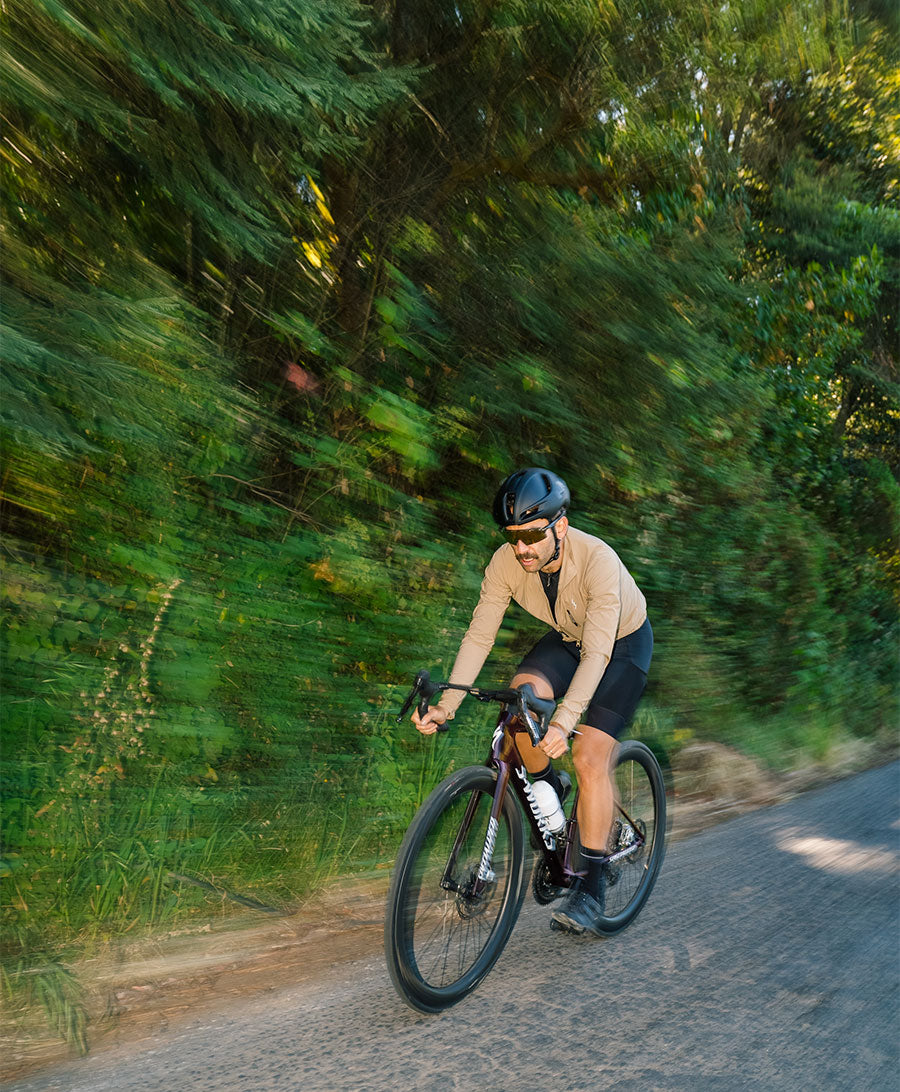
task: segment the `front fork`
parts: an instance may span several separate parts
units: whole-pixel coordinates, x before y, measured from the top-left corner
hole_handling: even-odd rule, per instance
[[[472,793],[441,880],[441,887],[445,890],[463,894],[469,898],[478,898],[495,879],[492,861],[503,801],[509,782],[510,767],[506,761],[498,764],[498,775],[492,802],[484,844],[476,875],[466,880],[463,890],[453,877],[456,873],[459,854],[469,832],[482,794],[476,791]]]

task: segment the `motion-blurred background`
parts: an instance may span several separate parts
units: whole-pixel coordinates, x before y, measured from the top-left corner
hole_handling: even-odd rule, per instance
[[[272,3],[268,0],[12,0],[4,5],[3,134],[3,979],[8,998],[42,1001],[64,1035],[83,1036],[69,959],[113,939],[228,908],[190,878],[288,908],[337,874],[388,864],[418,801],[447,768],[483,758],[487,712],[465,707],[449,736],[427,742],[392,719],[418,667],[447,672],[497,538],[488,513],[498,481],[518,465],[549,465],[570,483],[573,523],[610,541],[646,591],[657,641],[651,685],[634,730],[672,758],[694,740],[721,741],[781,770],[896,740],[898,649],[898,127],[897,8],[880,0],[748,0],[670,5],[658,0],[393,0]],[[538,625],[512,610],[483,678],[503,681]]]

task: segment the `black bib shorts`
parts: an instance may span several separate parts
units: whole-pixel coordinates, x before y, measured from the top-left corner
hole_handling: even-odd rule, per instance
[[[652,629],[648,618],[639,629],[615,641],[610,661],[591,700],[580,721],[618,739],[632,719],[645,687],[653,649]],[[516,670],[542,675],[552,687],[554,699],[559,700],[567,691],[580,660],[580,650],[575,642],[565,641],[557,631],[551,630],[526,654]]]

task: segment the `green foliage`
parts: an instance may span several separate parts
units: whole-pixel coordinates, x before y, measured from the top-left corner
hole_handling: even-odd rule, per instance
[[[5,67],[3,373],[3,955],[9,989],[41,1001],[61,1034],[84,1046],[83,1007],[62,955],[179,917],[226,911],[240,893],[287,910],[335,872],[387,864],[415,807],[444,773],[484,754],[490,713],[466,707],[447,736],[424,742],[392,718],[417,667],[448,672],[495,540],[487,509],[497,482],[516,464],[548,463],[570,481],[574,523],[609,540],[646,590],[658,643],[649,696],[636,728],[673,753],[690,737],[720,738],[774,760],[822,760],[846,736],[877,737],[896,719],[898,604],[897,150],[889,109],[897,87],[881,8],[764,0],[709,8],[584,3],[265,4],[207,0],[151,9],[70,2],[8,5]],[[539,631],[512,611],[486,671],[505,678]]]

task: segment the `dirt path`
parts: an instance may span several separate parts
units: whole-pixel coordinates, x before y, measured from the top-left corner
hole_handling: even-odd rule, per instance
[[[287,987],[325,979],[336,967],[381,949],[384,904],[389,878],[387,868],[377,873],[337,883],[291,916],[262,915],[248,910],[189,930],[174,931],[73,967],[85,990],[89,1019],[88,1036],[92,1053],[139,1044],[205,1012],[212,1013],[240,998],[248,1001]],[[861,762],[858,754],[844,764],[849,768],[813,769],[777,779],[744,758],[716,745],[698,745],[683,752],[681,768],[675,773],[672,842],[677,842],[725,820],[790,798],[849,772]],[[7,1017],[0,1040],[3,1079],[20,1078],[75,1054],[46,1028],[38,1012],[15,1024]]]

